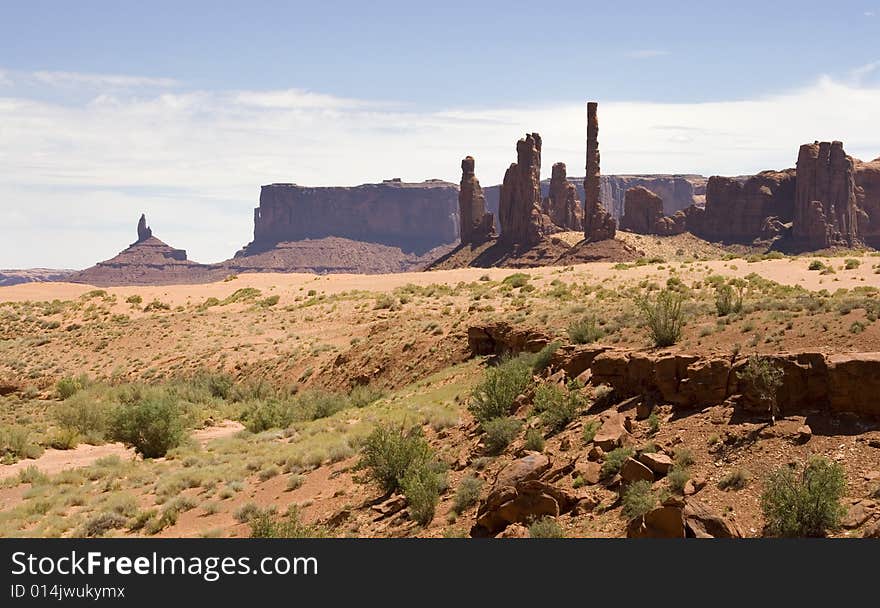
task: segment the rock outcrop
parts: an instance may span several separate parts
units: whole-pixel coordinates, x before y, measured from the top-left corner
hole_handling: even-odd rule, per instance
[[[68,277],[75,273],[75,270],[59,269],[31,268],[33,269],[0,269],[0,287],[9,286],[26,283],[35,282],[58,282],[67,281]]]
[[[798,154],[796,189],[792,235],[794,242],[805,249],[821,249],[833,246],[857,246],[860,242],[859,227],[853,159],[847,156],[840,141],[803,144]]]
[[[598,131],[597,102],[588,102],[587,108],[586,174],[584,179],[585,201],[583,222],[585,239],[590,242],[614,238],[616,230],[616,223],[612,216],[603,206],[600,199],[600,155],[598,147]]]
[[[794,168],[784,171],[768,171],[744,178],[715,176],[709,178],[706,188],[706,201],[704,209],[694,206],[685,210],[688,231],[708,240],[738,243],[750,243],[761,237],[769,217],[784,225],[792,221],[794,213],[795,185],[796,177]]]
[[[510,165],[505,174],[500,193],[499,206],[499,218],[501,226],[501,238],[504,242],[514,244],[533,245],[538,243],[546,236],[555,231],[553,224],[547,216],[542,213],[540,181],[542,139],[538,133],[530,133],[517,142],[517,162]]]
[[[459,238],[458,189],[456,185],[438,179],[419,183],[406,183],[396,179],[376,184],[366,184],[354,187],[304,187],[293,184],[273,184],[261,187],[260,206],[254,211],[254,240],[236,256],[244,256],[268,250],[278,243],[334,237],[398,247],[404,251],[419,254],[439,246],[452,243]]]
[[[859,227],[862,238],[867,245],[876,248],[880,248],[880,158],[868,162],[854,161],[857,204],[861,214]]]
[[[459,204],[460,240],[462,244],[474,244],[483,242],[494,236],[494,216],[486,211],[485,198],[479,182],[475,175],[475,161],[470,155],[461,161],[462,174],[458,199]]]
[[[204,282],[221,278],[222,270],[215,266],[204,265],[188,260],[185,250],[173,248],[154,236],[147,226],[145,217],[142,215],[137,227],[138,240],[116,256],[87,269],[68,276],[66,280],[77,283],[86,283],[98,286],[131,285],[151,285]]]
[[[664,203],[662,199],[654,193],[640,185],[627,190],[625,196],[625,209],[620,221],[620,229],[641,234],[672,235],[684,232],[686,228],[686,217],[683,211],[678,211],[672,216],[665,216],[663,211]]]
[[[552,175],[549,186],[549,194],[544,200],[544,211],[555,225],[566,230],[579,231],[583,229],[583,211],[577,193],[577,188],[567,179],[567,171],[565,163],[554,163],[552,170]]]

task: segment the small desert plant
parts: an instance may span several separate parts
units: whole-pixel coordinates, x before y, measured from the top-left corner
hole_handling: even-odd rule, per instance
[[[97,537],[102,536],[110,530],[126,527],[128,520],[125,516],[114,512],[104,512],[90,517],[82,526],[77,534],[82,537]]]
[[[507,358],[498,365],[487,369],[483,380],[473,390],[468,408],[477,420],[481,422],[500,417],[508,416],[515,399],[528,388],[532,381],[532,370],[526,357]]]
[[[649,416],[647,420],[649,428],[649,433],[653,435],[659,432],[661,427],[660,419],[656,412],[652,412]]]
[[[611,477],[619,472],[626,459],[632,456],[634,452],[631,448],[625,447],[619,447],[612,450],[606,454],[605,459],[600,470],[600,476],[603,478]]]
[[[524,448],[531,451],[542,452],[545,446],[545,440],[541,431],[535,428],[531,428],[526,431]]]
[[[403,477],[400,484],[407,501],[408,508],[411,516],[417,523],[426,526],[430,523],[434,516],[441,492],[446,488],[446,473],[434,463],[426,463],[419,465],[411,465]]]
[[[743,469],[736,469],[727,474],[719,480],[718,485],[719,489],[724,490],[732,490],[736,491],[744,489],[748,485],[749,479],[748,472]]]
[[[0,426],[0,463],[11,463],[24,458],[37,458],[43,451],[40,446],[31,441],[29,432],[27,428],[21,426],[11,425]]]
[[[824,269],[825,265],[819,260],[812,260],[808,267],[808,270],[813,271],[819,271]]]
[[[505,416],[483,422],[481,426],[484,432],[484,442],[489,453],[496,454],[502,452],[520,433],[522,422],[516,418]]]
[[[456,513],[460,514],[478,502],[482,488],[483,482],[479,478],[471,476],[466,476],[460,481],[456,491],[453,508]]]
[[[767,403],[771,418],[771,423],[775,423],[778,412],[777,393],[783,382],[783,372],[768,358],[755,355],[750,355],[746,363],[741,370],[739,376],[746,386],[753,391],[762,403]]]
[[[641,297],[637,300],[637,304],[644,314],[652,340],[657,347],[666,347],[675,344],[681,336],[683,321],[683,312],[682,307],[684,296],[680,292],[667,289],[663,289],[653,298],[646,296]]]
[[[135,451],[145,458],[155,458],[164,456],[171,449],[178,446],[185,436],[185,424],[180,405],[167,393],[148,393],[133,403],[125,403],[117,406],[111,417],[110,426],[110,435],[113,439],[134,447]]]
[[[56,384],[56,392],[59,398],[63,400],[67,399],[88,386],[90,385],[90,380],[84,374],[77,377],[65,377],[60,379]]]
[[[527,274],[523,273],[516,273],[509,275],[502,280],[502,284],[515,288],[520,288],[526,285],[531,277]]]
[[[582,437],[585,444],[588,444],[592,442],[601,425],[598,420],[591,420],[584,423]]]
[[[535,373],[540,373],[548,367],[554,354],[560,347],[562,343],[555,341],[548,344],[532,357],[532,371]]]
[[[732,313],[738,313],[742,311],[743,297],[743,287],[741,286],[735,291],[733,286],[729,284],[716,286],[716,309],[718,316],[726,316]]]
[[[54,409],[53,414],[59,426],[63,429],[75,432],[84,437],[94,440],[103,439],[107,432],[108,423],[111,413],[109,405],[87,391],[77,393],[68,398]]]
[[[576,344],[586,344],[594,342],[598,340],[602,337],[603,333],[599,327],[595,316],[589,315],[571,323],[566,330],[571,341]]]
[[[628,520],[632,520],[649,512],[657,505],[658,499],[649,482],[645,480],[638,480],[628,485],[624,490],[622,496],[622,502],[623,504],[622,513]]]
[[[554,517],[546,516],[531,523],[528,527],[530,538],[564,538],[565,532]]]
[[[370,385],[358,385],[350,390],[348,398],[351,406],[357,408],[365,407],[377,401],[385,396],[385,391],[381,388]]]
[[[667,475],[668,482],[671,489],[679,493],[683,492],[686,484],[690,478],[689,468],[676,463],[670,470]]]
[[[765,482],[761,500],[761,505],[767,530],[771,535],[789,537],[810,537],[823,536],[827,531],[836,529],[845,511],[841,501],[846,489],[845,471],[841,465],[821,457],[814,457],[799,473],[795,467],[786,465],[772,472]]]
[[[420,431],[408,432],[404,429],[381,425],[375,428],[365,440],[362,449],[360,458],[355,470],[364,470],[366,480],[375,481],[382,487],[383,491],[390,493],[399,490],[404,477],[410,467],[425,466],[433,457],[433,453],[427,442],[422,436]]]
[[[539,414],[551,433],[563,430],[575,417],[584,405],[584,400],[580,392],[580,385],[573,381],[563,388],[555,384],[543,384],[535,390],[534,409]]]
[[[298,508],[291,504],[286,513],[280,516],[275,513],[274,509],[257,509],[250,516],[247,522],[251,528],[251,538],[282,538],[289,539],[320,538],[328,536],[327,531],[320,527],[304,524],[300,519]]]

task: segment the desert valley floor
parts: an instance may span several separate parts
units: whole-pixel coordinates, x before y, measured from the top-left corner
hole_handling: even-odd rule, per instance
[[[773,469],[819,454],[845,467],[847,512],[835,536],[875,535],[880,517],[880,408],[851,407],[859,390],[876,390],[877,378],[853,379],[852,387],[832,378],[830,408],[809,402],[816,380],[809,376],[803,399],[780,394],[781,412],[774,426],[763,410],[743,406],[729,370],[753,354],[789,358],[799,371],[826,356],[829,370],[845,356],[869,367],[880,360],[880,256],[866,252],[826,255],[736,257],[707,245],[695,255],[687,237],[635,237],[647,257],[631,263],[597,263],[525,269],[475,268],[381,275],[243,274],[205,285],[100,288],[70,283],[29,283],[0,290],[0,536],[250,536],[255,513],[284,513],[295,504],[298,524],[309,533],[336,536],[528,536],[526,519],[492,512],[487,498],[503,479],[539,483],[541,496],[552,496],[564,536],[622,537],[629,531],[618,489],[628,475],[646,475],[658,502],[674,495],[744,536],[762,536],[764,527],[760,502],[763,481]],[[364,441],[376,425],[419,427],[446,474],[435,513],[420,524],[398,493],[385,491],[356,468]],[[145,459],[107,435],[104,410],[138,392],[171,395],[185,412],[187,438],[163,457]],[[534,352],[529,384],[517,398],[503,442],[489,437],[469,409],[473,393],[501,352]],[[649,398],[622,379],[644,361],[660,370],[661,359],[703,370],[725,360],[724,383],[714,402],[698,392],[692,403],[670,403],[655,369]],[[685,319],[680,341],[663,350],[653,346],[637,299],[664,291],[680,294]],[[716,300],[725,284],[743,302],[721,315]],[[629,472],[610,461],[621,456],[646,466]],[[571,406],[561,421],[546,413],[562,401]],[[617,356],[631,371],[611,371]],[[713,384],[683,371],[693,385]]]

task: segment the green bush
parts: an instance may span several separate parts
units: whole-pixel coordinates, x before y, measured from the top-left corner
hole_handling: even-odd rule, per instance
[[[687,482],[690,478],[690,473],[689,468],[680,464],[674,464],[668,473],[667,478],[670,488],[678,493],[682,493]]]
[[[824,536],[827,531],[836,529],[846,508],[840,503],[847,486],[843,466],[822,457],[815,457],[799,472],[791,466],[784,466],[772,472],[765,482],[761,502],[767,532],[773,536],[794,537],[813,537]]]
[[[328,536],[327,532],[323,527],[304,524],[300,519],[298,508],[294,505],[290,505],[285,515],[277,515],[274,508],[262,509],[257,508],[248,515],[247,522],[251,529],[251,538],[283,538],[288,539],[321,538]]]
[[[407,470],[400,484],[407,501],[408,508],[411,516],[420,525],[427,526],[434,517],[440,494],[446,488],[446,479],[445,470],[438,470],[438,466],[431,466],[437,463],[428,463],[421,465],[411,465]]]
[[[86,520],[78,531],[77,535],[81,537],[99,537],[104,535],[110,530],[126,527],[128,520],[125,516],[114,512],[104,512],[93,516]]]
[[[644,314],[652,340],[657,347],[666,347],[675,344],[681,337],[683,321],[683,313],[682,306],[684,299],[682,293],[668,289],[663,289],[653,299],[645,295],[637,300],[637,304]]]
[[[747,471],[741,469],[737,469],[732,471],[720,479],[718,483],[719,490],[732,490],[736,491],[744,489],[748,485],[749,479]]]
[[[110,404],[106,402],[104,396],[94,394],[90,391],[83,391],[75,394],[54,408],[53,417],[62,429],[73,431],[86,438],[95,441],[100,441],[106,437],[111,408]]]
[[[350,406],[357,408],[365,407],[384,397],[386,392],[381,388],[370,385],[357,385],[351,389],[349,396]]]
[[[763,403],[768,404],[771,416],[771,421],[775,421],[778,412],[777,393],[783,382],[783,372],[768,358],[756,355],[749,355],[747,362],[739,372],[739,378],[759,399]]]
[[[30,440],[30,433],[27,428],[15,425],[4,425],[0,427],[0,463],[10,464],[20,459],[31,458],[37,458],[43,451],[41,447]]]
[[[478,502],[482,490],[483,482],[479,478],[471,476],[466,476],[461,479],[457,488],[454,500],[453,511],[458,514],[463,512]]]
[[[540,414],[543,421],[551,432],[558,432],[564,429],[576,416],[579,411],[584,405],[585,401],[580,392],[578,384],[571,383],[564,388],[549,383],[540,385],[535,391],[534,404],[534,411]]]
[[[530,451],[543,452],[545,445],[545,440],[541,431],[535,428],[530,428],[526,431],[525,438],[525,449]]]
[[[817,271],[822,270],[826,267],[825,266],[820,260],[812,260],[808,267],[808,270],[813,271]]]
[[[75,378],[73,377],[62,377],[56,384],[56,393],[60,399],[65,400],[87,387],[91,383],[86,375],[81,375]]]
[[[186,427],[181,407],[172,396],[166,393],[146,391],[135,403],[124,403],[116,407],[110,419],[110,438],[134,447],[135,451],[145,458],[155,458],[164,456],[169,450],[179,445],[185,436]]]
[[[220,305],[227,305],[240,302],[252,301],[261,295],[261,290],[254,288],[240,288],[222,301]]]
[[[632,520],[649,512],[657,505],[658,499],[652,488],[651,483],[645,480],[639,480],[628,485],[623,491],[622,500],[623,506],[622,511],[627,520]]]
[[[619,447],[612,450],[605,455],[605,459],[600,470],[600,476],[603,478],[611,477],[619,472],[626,459],[632,456],[634,452],[631,448],[625,447]]]
[[[247,404],[240,417],[242,422],[249,431],[256,433],[275,428],[284,429],[288,427],[299,418],[295,405],[289,401],[281,401],[274,399],[264,401],[254,401]]]
[[[657,434],[660,431],[661,425],[660,419],[656,412],[652,412],[649,416],[647,420],[649,428],[649,433],[653,435]]]
[[[472,392],[468,409],[480,423],[496,418],[508,416],[515,399],[529,387],[532,381],[532,370],[526,357],[506,358],[498,365],[487,369],[483,380],[476,386]]]
[[[403,429],[382,425],[376,427],[366,439],[362,448],[360,459],[354,469],[365,471],[365,479],[377,482],[385,492],[390,493],[400,489],[403,479],[410,467],[423,467],[433,459],[433,452],[419,430],[415,432],[408,432]]]
[[[584,423],[582,437],[585,444],[590,444],[593,440],[601,425],[598,420],[591,420]]]
[[[743,289],[741,286],[736,292],[731,284],[727,284],[716,286],[716,310],[718,316],[726,316],[732,313],[737,313],[741,312],[743,303]]]
[[[530,538],[565,538],[565,532],[554,517],[546,516],[531,523],[528,527]]]
[[[530,275],[523,273],[515,273],[510,275],[509,275],[502,280],[502,284],[507,285],[513,288],[520,288],[526,285],[530,279]]]
[[[589,315],[571,323],[567,329],[567,333],[571,341],[576,344],[586,344],[594,342],[598,340],[603,336],[603,332],[599,327],[595,316]]]
[[[555,341],[548,344],[532,357],[532,371],[535,373],[539,373],[548,367],[554,354],[560,347],[562,343]]]
[[[516,418],[512,417],[499,417],[482,423],[481,427],[485,433],[484,440],[487,449],[490,453],[495,454],[502,452],[520,433],[522,422]]]

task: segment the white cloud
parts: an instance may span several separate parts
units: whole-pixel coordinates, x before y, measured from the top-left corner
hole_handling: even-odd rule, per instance
[[[873,17],[877,14],[876,13],[875,11],[865,11],[863,16],[870,17],[868,18]]]
[[[165,88],[177,86],[179,81],[168,78],[156,78],[136,76],[55,71],[37,71],[29,75],[37,82],[52,86],[78,86],[124,88],[142,88],[146,87],[157,88]]]
[[[625,56],[632,58],[641,59],[652,58],[669,55],[669,51],[654,49],[645,49],[643,50],[635,50],[625,53]]]
[[[857,86],[872,74],[880,69],[880,60],[879,60],[854,68],[850,73],[852,79]]]
[[[461,157],[475,155],[477,175],[485,186],[499,183],[507,166],[515,159],[515,141],[529,130],[543,134],[545,167],[564,160],[572,176],[584,173],[585,107],[579,102],[530,107],[454,108],[443,111],[416,111],[405,106],[346,99],[294,89],[283,91],[183,91],[150,85],[123,92],[112,82],[137,82],[133,79],[104,83],[84,103],[55,103],[32,98],[15,86],[1,90],[0,101],[0,206],[3,210],[0,267],[45,266],[82,267],[115,254],[134,239],[134,225],[140,213],[145,211],[157,235],[200,261],[219,261],[235,253],[229,242],[245,244],[252,236],[252,208],[257,205],[260,185],[275,182],[295,182],[306,185],[352,185],[394,177],[415,181],[433,177],[458,182]],[[842,139],[848,152],[865,159],[880,156],[880,124],[876,119],[880,88],[823,78],[806,88],[749,100],[701,103],[600,102],[602,169],[605,173],[666,173],[741,174],[794,165],[799,144],[817,139]]]

